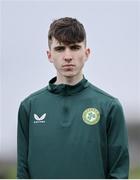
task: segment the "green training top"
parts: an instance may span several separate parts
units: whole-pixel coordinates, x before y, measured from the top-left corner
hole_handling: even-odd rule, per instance
[[[91,84],[84,78],[78,83],[75,86],[63,84],[58,85],[54,84],[56,77],[50,81],[48,86],[32,94],[23,101],[20,106],[18,116],[18,134],[17,143],[18,147],[17,152],[18,159],[17,166],[17,178],[52,179],[90,179],[121,178],[128,178],[129,160],[127,134],[122,107],[117,99],[113,97]]]

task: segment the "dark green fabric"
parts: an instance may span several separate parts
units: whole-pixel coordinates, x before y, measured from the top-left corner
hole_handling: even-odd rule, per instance
[[[90,179],[121,178],[128,178],[129,164],[128,144],[126,127],[122,107],[119,101],[115,98],[89,83],[84,77],[81,82],[73,86],[61,84],[59,85],[55,85],[56,78],[54,78],[50,81],[48,86],[32,94],[22,102],[19,109],[18,118],[17,157],[18,155],[17,164],[17,178],[61,179]],[[100,114],[100,119],[96,124],[90,125],[84,122],[83,117],[83,112],[89,108],[96,108]]]

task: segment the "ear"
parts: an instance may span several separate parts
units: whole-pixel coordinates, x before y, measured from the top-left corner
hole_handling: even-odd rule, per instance
[[[88,58],[90,54],[90,49],[88,48],[86,48],[85,52],[86,58]]]
[[[51,51],[47,50],[46,53],[47,51],[47,56],[49,61],[52,63],[53,63],[53,61],[51,57]]]

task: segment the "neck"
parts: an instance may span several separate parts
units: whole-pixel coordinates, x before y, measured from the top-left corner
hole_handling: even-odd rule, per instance
[[[57,73],[57,79],[55,83],[56,84],[63,84],[74,85],[81,81],[83,78],[83,74],[82,73],[76,76],[62,76]]]

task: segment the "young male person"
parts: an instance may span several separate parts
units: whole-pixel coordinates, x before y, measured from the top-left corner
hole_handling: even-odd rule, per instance
[[[18,116],[18,153],[17,176],[18,178],[57,179],[87,179],[124,178],[128,178],[129,162],[127,135],[124,117],[122,107],[117,99],[91,84],[84,76],[82,72],[83,67],[90,53],[90,49],[86,47],[86,33],[83,25],[78,20],[69,17],[65,17],[53,21],[49,28],[48,39],[49,49],[47,53],[49,61],[54,65],[57,73],[56,77],[50,80],[48,86],[32,94],[21,103]]]

